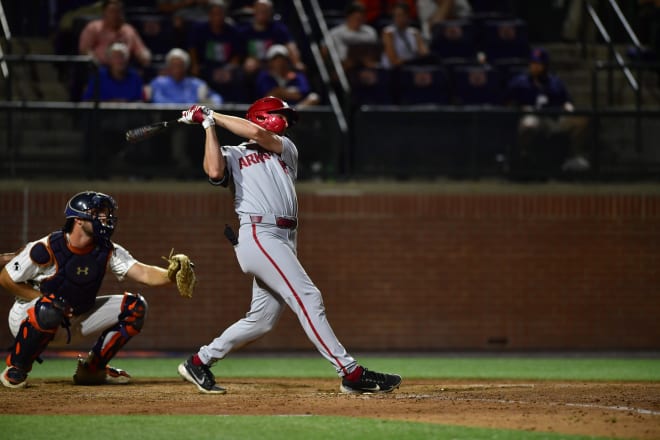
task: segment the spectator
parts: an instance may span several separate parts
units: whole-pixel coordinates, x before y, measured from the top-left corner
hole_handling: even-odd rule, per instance
[[[71,0],[66,2],[56,2],[54,14],[58,23],[53,36],[53,43],[56,54],[65,55],[74,55],[78,53],[79,36],[75,28],[75,21],[87,17],[101,15],[101,2],[93,0]]]
[[[518,127],[518,149],[520,155],[533,155],[534,151],[546,146],[564,161],[561,167],[563,171],[586,171],[591,167],[584,155],[585,139],[588,122],[587,117],[560,115],[558,117],[530,114],[522,117]],[[572,100],[563,81],[556,75],[549,72],[549,56],[546,50],[542,48],[533,48],[530,57],[528,71],[513,77],[507,85],[506,94],[506,99],[509,105],[525,111],[535,111],[547,109],[558,110],[568,113],[575,111]],[[568,152],[557,151],[568,143]],[[565,135],[567,140],[562,139]]]
[[[429,55],[429,49],[419,30],[410,25],[410,9],[407,2],[399,2],[394,5],[392,11],[393,23],[384,28],[381,35],[384,51],[382,61],[382,65],[387,68],[395,68],[407,63],[412,64],[416,61],[420,61]]]
[[[430,42],[431,36],[431,30],[434,24],[447,20],[467,18],[471,16],[472,12],[471,6],[467,0],[417,0],[417,8],[419,20],[421,24],[423,36]]]
[[[118,42],[113,44],[109,47],[107,56],[108,64],[100,66],[97,74],[92,74],[89,79],[87,87],[82,96],[82,100],[91,100],[123,102],[141,101],[143,98],[143,81],[137,70],[129,65],[129,48],[123,43]]]
[[[168,52],[165,59],[166,61],[165,72],[153,79],[145,89],[145,94],[148,101],[155,103],[172,103],[187,104],[200,102],[216,106],[222,104],[222,97],[217,93],[209,88],[205,81],[197,77],[188,75],[188,70],[190,66],[190,56],[185,50],[178,48],[174,48]]]
[[[207,20],[207,8],[210,0],[157,0],[157,10],[161,13],[171,16],[172,22],[172,26],[174,33],[174,40],[177,46],[182,46],[186,43],[190,28],[195,22]]]
[[[157,0],[157,8],[159,12],[166,14],[170,14],[182,23],[200,20],[204,20],[206,16],[206,9],[211,0]]]
[[[81,33],[79,40],[79,53],[85,55],[91,55],[98,64],[107,64],[108,47],[115,42],[122,42],[128,47],[131,58],[144,67],[148,66],[151,61],[151,52],[146,46],[135,28],[131,25],[125,22],[122,0],[103,0],[102,5],[102,18],[93,20],[86,25]]]
[[[391,22],[393,16],[394,8],[397,4],[402,2],[401,0],[360,0],[360,3],[364,5],[365,9],[365,22],[378,30]],[[404,0],[403,3],[407,3],[409,10],[409,14],[412,20],[417,20],[417,13],[416,0]]]
[[[247,75],[255,75],[263,67],[263,63],[266,59],[267,50],[274,44],[281,44],[286,46],[289,51],[291,59],[295,68],[303,71],[305,67],[300,58],[300,51],[287,26],[280,21],[274,19],[274,14],[273,5],[271,0],[256,0],[253,4],[253,20],[249,23],[241,28],[241,32],[246,43],[246,58],[244,62],[244,70]]]
[[[161,104],[175,103],[184,104],[200,102],[215,106],[221,105],[224,101],[219,94],[209,88],[206,82],[199,78],[187,75],[190,64],[190,58],[187,52],[179,48],[173,48],[166,56],[166,63],[165,72],[153,79],[145,89],[145,95],[148,101]],[[189,134],[183,129],[175,129],[170,133],[169,140],[171,156],[180,178],[186,178],[191,177],[196,169],[193,165],[194,152],[189,151]]]
[[[378,56],[373,52],[361,53],[359,57],[354,54],[349,54],[349,47],[353,45],[377,45],[379,41],[377,31],[371,26],[365,23],[365,8],[360,2],[353,2],[346,7],[345,12],[345,22],[330,29],[330,36],[339,56],[344,70],[350,70],[361,65],[372,67],[378,66],[382,52],[378,51]]]
[[[210,0],[207,9],[207,20],[194,26],[190,31],[189,50],[191,61],[191,74],[202,78],[214,89],[221,93],[226,100],[242,102],[247,100],[244,81],[240,71],[245,52],[244,42],[239,32],[230,19],[226,18],[226,3],[222,0]]]
[[[282,45],[272,45],[267,52],[267,68],[263,70],[258,76],[256,82],[256,88],[258,97],[274,96],[300,108],[304,106],[319,104],[320,99],[319,95],[311,91],[308,79],[303,72],[293,70],[288,49]]]

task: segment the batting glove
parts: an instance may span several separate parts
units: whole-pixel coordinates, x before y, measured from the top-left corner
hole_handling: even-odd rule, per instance
[[[178,121],[187,124],[202,124],[203,128],[205,129],[216,124],[212,116],[214,111],[205,106],[193,105],[189,109],[182,112],[182,116]]]
[[[205,115],[202,112],[200,106],[194,105],[189,108],[188,110],[182,111],[182,116],[179,120],[179,122],[190,124],[197,124],[202,123]]]
[[[201,111],[204,115],[204,119],[202,123],[203,128],[206,129],[211,126],[215,126],[215,121],[213,117],[213,110],[206,106],[201,106],[200,109]]]

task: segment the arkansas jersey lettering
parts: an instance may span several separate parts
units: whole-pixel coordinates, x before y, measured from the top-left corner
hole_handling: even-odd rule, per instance
[[[262,163],[271,158],[272,154],[268,152],[263,152],[259,151],[248,155],[239,159],[239,165],[241,170],[250,166]],[[281,159],[278,159],[279,164],[281,165],[285,172],[288,172],[286,165]]]
[[[240,169],[246,168],[252,165],[263,163],[269,158],[270,160],[271,154],[267,152],[255,152],[239,159]]]

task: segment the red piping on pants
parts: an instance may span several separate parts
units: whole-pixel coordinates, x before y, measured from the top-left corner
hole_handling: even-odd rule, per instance
[[[304,315],[314,334],[327,353],[333,358],[344,374],[348,374],[348,372],[345,368],[332,353],[322,339],[315,328],[304,305],[299,296],[283,272],[277,264],[265,250],[262,246],[257,237],[256,230],[256,225],[252,223],[252,231],[254,240],[262,252],[275,268],[290,289],[304,314]]]

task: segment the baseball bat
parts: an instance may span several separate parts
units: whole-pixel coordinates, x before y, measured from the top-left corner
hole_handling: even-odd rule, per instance
[[[142,126],[127,130],[125,134],[126,141],[133,143],[141,141],[151,137],[165,130],[169,127],[178,122],[178,120],[172,120],[168,121],[163,121],[157,122]]]

